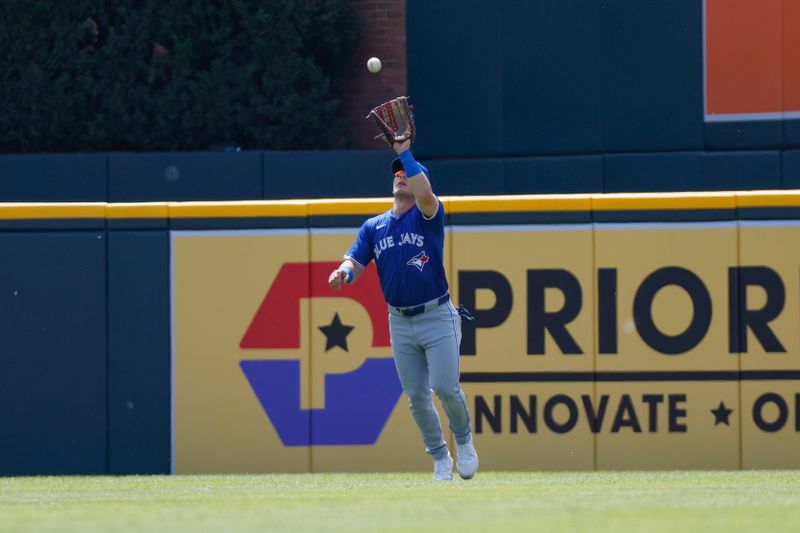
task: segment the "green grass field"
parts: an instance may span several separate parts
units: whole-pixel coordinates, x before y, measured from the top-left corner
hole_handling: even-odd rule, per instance
[[[499,531],[681,531],[800,531],[800,471],[745,472],[661,472],[515,473],[481,472],[473,481],[432,482],[427,474],[327,474],[235,476],[57,477],[0,478],[0,532],[13,531],[347,531]]]

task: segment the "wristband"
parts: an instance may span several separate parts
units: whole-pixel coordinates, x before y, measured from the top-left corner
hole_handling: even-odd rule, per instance
[[[416,161],[410,149],[409,149],[399,154],[399,156],[401,161],[407,178],[410,178],[419,174],[422,172],[422,168],[420,164]]]
[[[347,275],[345,282],[347,284],[351,284],[353,280],[353,272],[351,268],[344,266],[345,267],[341,267],[341,270],[345,272]]]

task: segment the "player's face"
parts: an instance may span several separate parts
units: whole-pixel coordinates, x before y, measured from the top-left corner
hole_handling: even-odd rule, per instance
[[[402,171],[398,171],[395,175],[393,181],[393,196],[413,196],[413,193],[408,183],[405,173]]]

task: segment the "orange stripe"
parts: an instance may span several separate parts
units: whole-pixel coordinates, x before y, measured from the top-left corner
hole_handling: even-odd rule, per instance
[[[781,0],[706,0],[706,113],[713,114],[780,112],[783,108],[781,64],[782,48],[781,36],[782,22]]]
[[[800,111],[800,4],[797,0],[783,1],[783,69],[784,111]]]

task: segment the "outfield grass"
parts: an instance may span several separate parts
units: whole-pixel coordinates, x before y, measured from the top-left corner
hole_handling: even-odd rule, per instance
[[[0,531],[166,531],[424,531],[612,531],[616,533],[631,531],[800,531],[800,472],[790,471],[751,472],[481,473],[473,481],[432,482],[427,474],[311,474],[299,475],[0,478]]]

